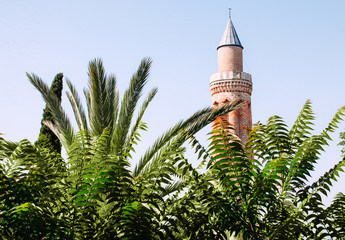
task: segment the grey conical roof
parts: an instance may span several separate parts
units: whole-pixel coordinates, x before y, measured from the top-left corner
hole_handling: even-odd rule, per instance
[[[217,49],[224,46],[238,46],[243,48],[240,41],[235,29],[235,28],[230,17],[228,22],[222,38],[219,45]]]

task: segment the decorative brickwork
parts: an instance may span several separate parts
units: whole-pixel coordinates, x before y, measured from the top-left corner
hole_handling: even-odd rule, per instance
[[[222,73],[217,73],[211,76],[210,89],[213,100],[213,106],[217,107],[223,105],[228,102],[241,101],[244,105],[239,109],[230,113],[223,117],[223,119],[229,122],[234,128],[233,132],[241,139],[244,145],[247,139],[248,131],[252,127],[251,112],[251,100],[252,86],[251,77],[249,74],[242,72],[224,72]]]
[[[229,102],[240,101],[243,103],[242,107],[221,117],[224,120],[230,123],[233,127],[233,131],[241,140],[244,145],[247,141],[248,133],[252,126],[251,107],[252,79],[250,74],[243,72],[242,67],[242,54],[243,48],[240,43],[230,18],[227,26],[232,29],[226,29],[220,46],[218,46],[218,72],[210,76],[210,89],[213,100],[212,101],[214,107],[219,107]]]
[[[223,81],[212,82],[210,85],[211,93],[212,95],[221,93],[225,92],[229,92],[244,93],[249,94],[249,98],[250,97],[252,89],[252,83],[248,81],[244,80],[225,80],[227,81],[221,80]]]

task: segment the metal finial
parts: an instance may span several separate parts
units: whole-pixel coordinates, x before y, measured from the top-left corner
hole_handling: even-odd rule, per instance
[[[231,8],[228,8],[229,12],[229,18],[231,18]]]

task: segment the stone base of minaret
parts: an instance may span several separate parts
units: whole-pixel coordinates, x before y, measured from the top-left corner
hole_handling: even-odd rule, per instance
[[[214,107],[219,107],[229,102],[233,102],[238,101],[242,102],[242,107],[223,116],[222,119],[232,125],[233,129],[233,133],[241,139],[242,145],[246,143],[248,135],[248,131],[252,128],[251,107],[251,102],[252,82],[251,75],[244,72],[228,71],[225,72],[219,72],[211,75],[210,79],[210,88]]]

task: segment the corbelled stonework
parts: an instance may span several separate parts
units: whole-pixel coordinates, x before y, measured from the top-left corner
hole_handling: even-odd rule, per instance
[[[230,92],[246,93],[249,98],[250,101],[250,97],[252,90],[252,88],[251,75],[247,73],[242,72],[238,72],[230,71],[226,72],[216,73],[212,75],[211,74],[210,88],[212,96],[216,97],[215,94]],[[223,96],[219,96],[217,97],[221,97]]]
[[[217,49],[218,51],[218,72],[210,76],[210,89],[213,100],[212,102],[214,107],[222,106],[226,103],[236,101],[241,101],[243,104],[241,108],[222,117],[222,119],[229,122],[233,127],[233,131],[241,140],[244,145],[247,140],[248,132],[252,125],[251,110],[252,79],[250,74],[243,72],[243,65],[242,54],[243,48],[230,18],[220,44]]]

